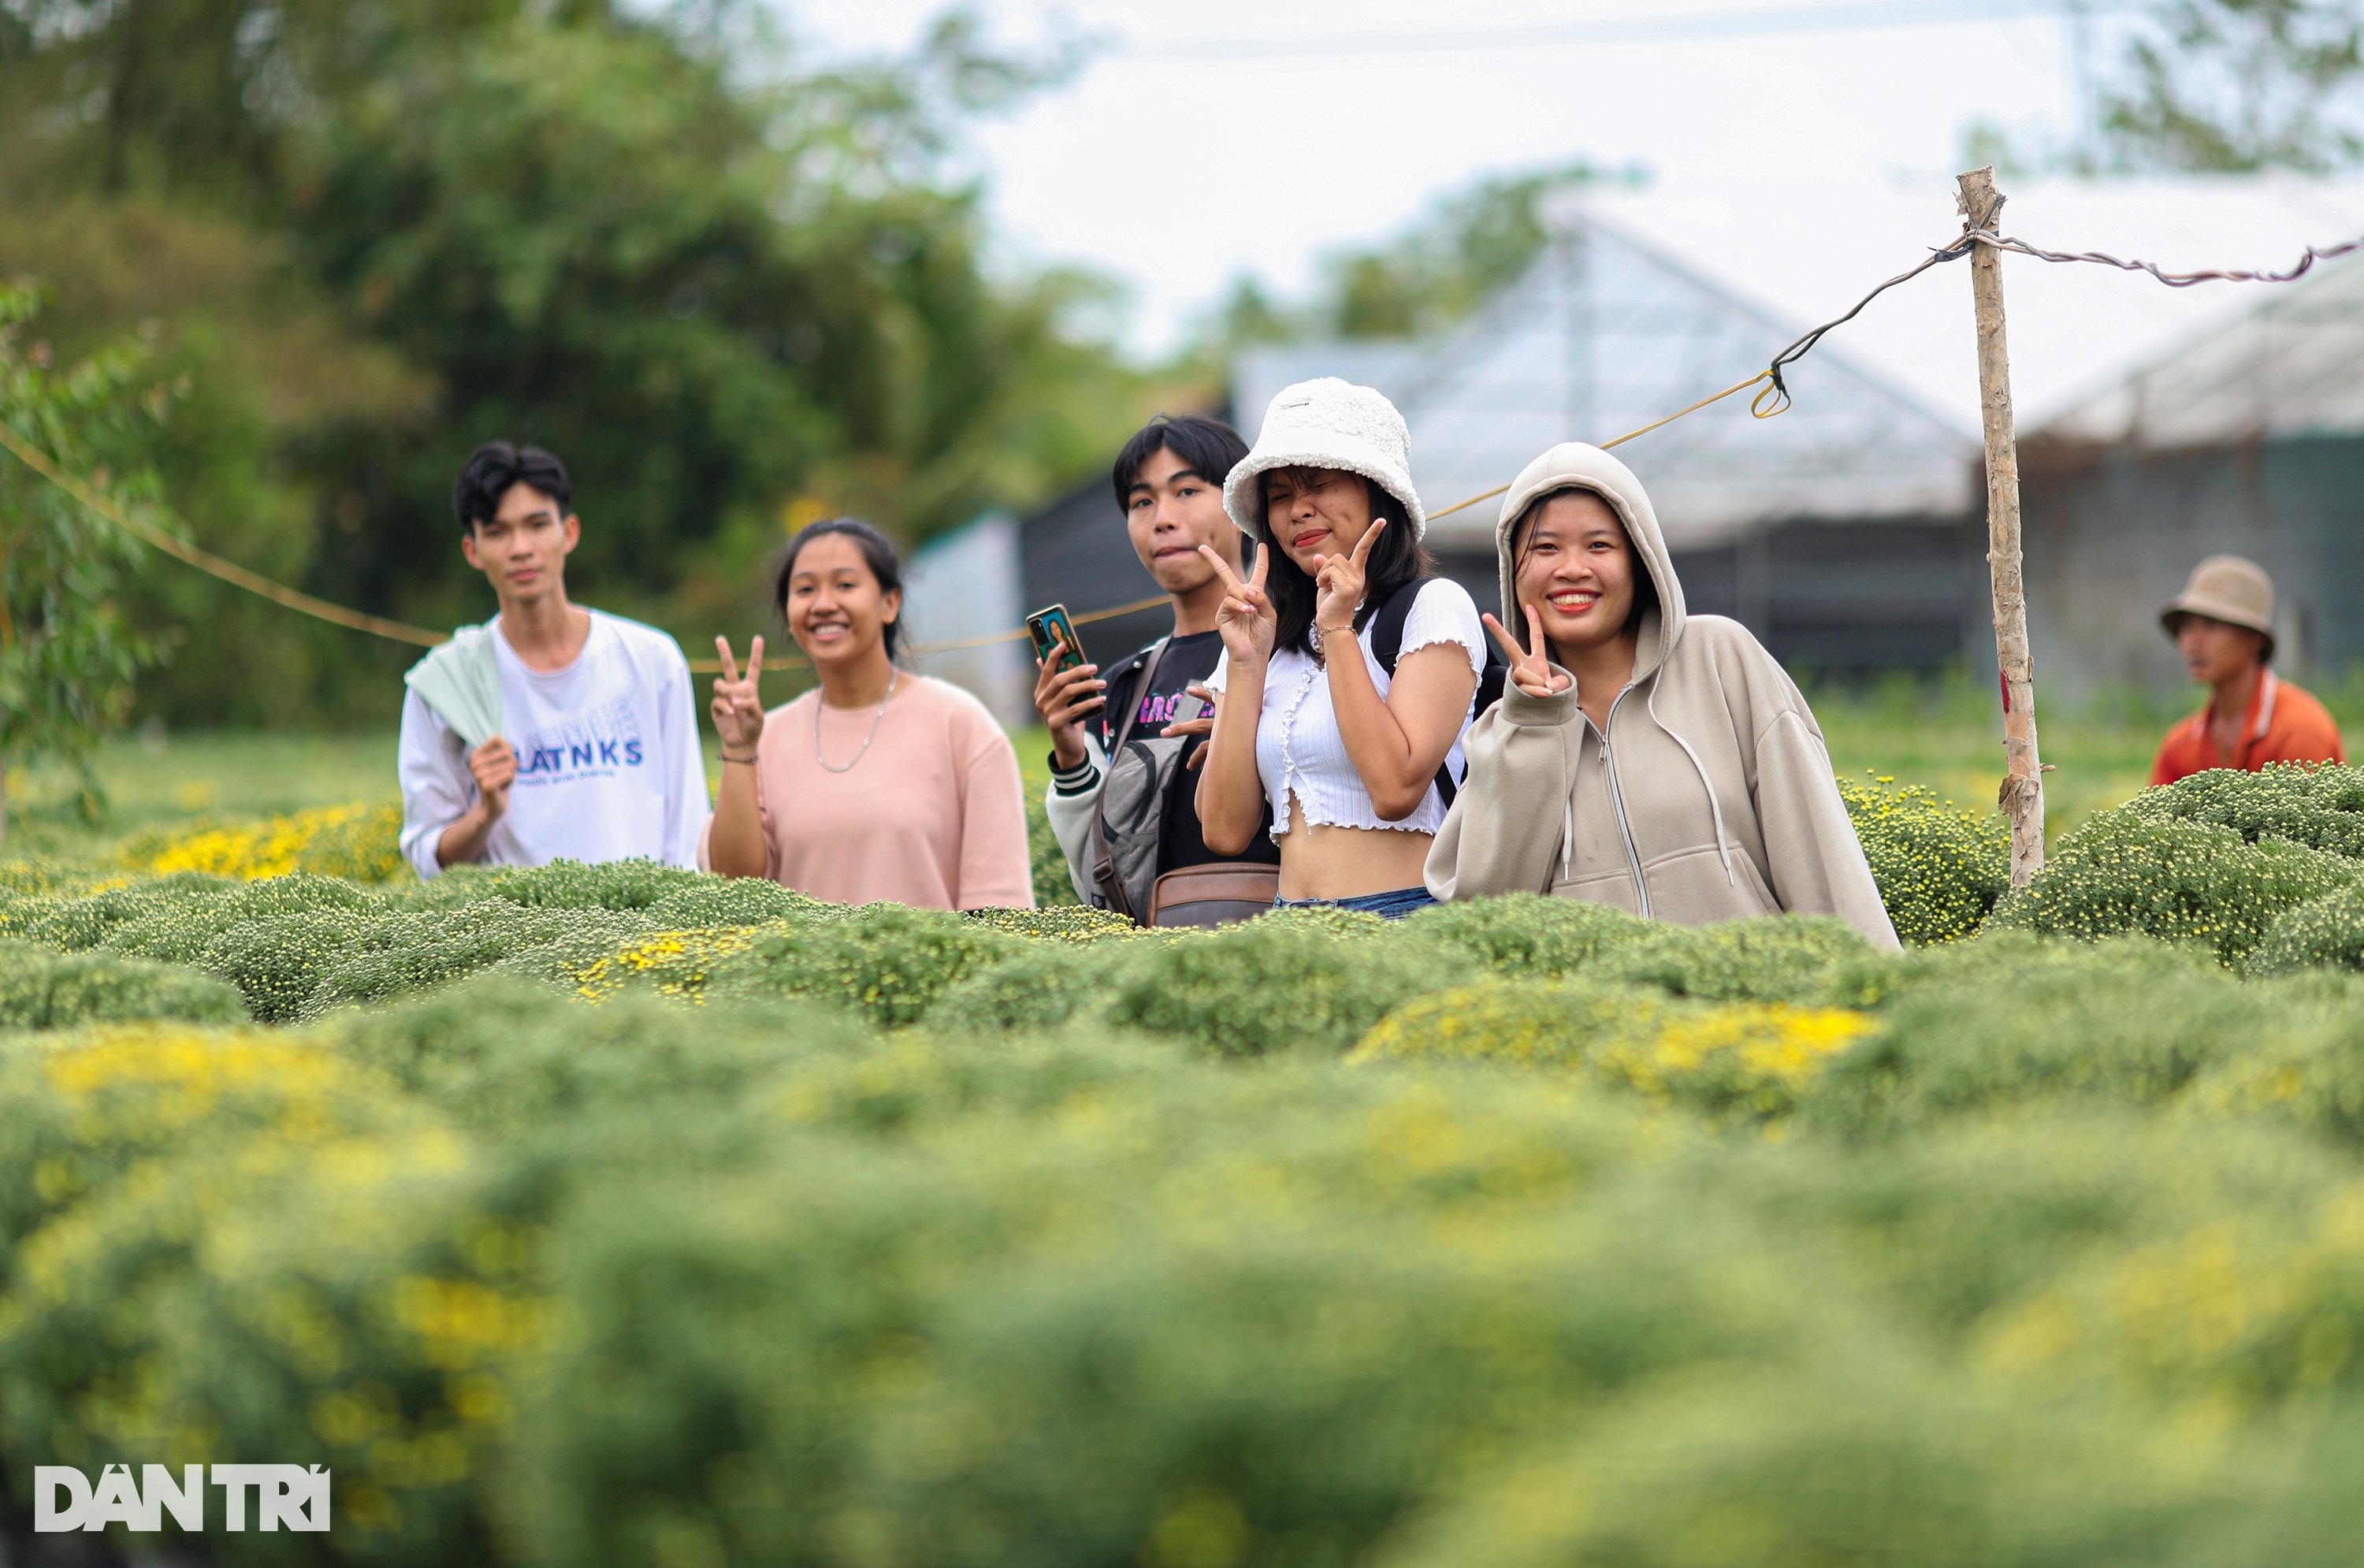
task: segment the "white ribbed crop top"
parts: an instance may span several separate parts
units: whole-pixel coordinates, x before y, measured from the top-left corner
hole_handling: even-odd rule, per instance
[[[1257,766],[1272,814],[1271,837],[1278,840],[1288,830],[1288,798],[1293,792],[1307,823],[1435,833],[1446,812],[1441,793],[1433,784],[1414,814],[1399,821],[1382,821],[1348,754],[1338,726],[1325,670],[1308,654],[1284,650],[1275,653],[1267,666],[1257,732]],[[1464,647],[1475,675],[1484,663],[1483,629],[1474,600],[1457,583],[1437,577],[1420,588],[1405,623],[1399,661],[1433,643],[1451,642]],[[1357,639],[1373,684],[1384,700],[1393,682],[1372,650],[1372,626],[1366,622]],[[1458,735],[1445,761],[1456,784],[1466,775],[1466,763]],[[1209,679],[1210,690],[1225,691],[1229,667],[1227,654]],[[1473,716],[1465,713],[1460,728],[1465,732]]]

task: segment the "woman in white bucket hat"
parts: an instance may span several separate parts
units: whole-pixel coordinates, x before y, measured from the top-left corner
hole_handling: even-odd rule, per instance
[[[1235,524],[1260,543],[1255,566],[1245,581],[1218,561],[1230,592],[1218,617],[1226,656],[1209,684],[1218,695],[1212,737],[1198,793],[1205,842],[1219,853],[1240,854],[1261,830],[1281,848],[1279,906],[1324,904],[1398,917],[1433,902],[1422,882],[1426,853],[1464,770],[1459,749],[1486,655],[1476,604],[1461,586],[1435,575],[1421,543],[1426,519],[1409,472],[1409,434],[1399,413],[1376,390],[1325,377],[1284,388],[1271,402],[1254,449],[1226,479],[1225,506]]]

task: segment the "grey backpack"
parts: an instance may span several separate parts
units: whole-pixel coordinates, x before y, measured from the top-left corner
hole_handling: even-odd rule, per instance
[[[1144,653],[1128,712],[1105,761],[1102,784],[1091,825],[1092,881],[1099,904],[1145,924],[1157,875],[1163,827],[1168,794],[1182,779],[1191,738],[1132,735],[1141,706],[1140,695],[1155,673],[1168,639],[1161,639]]]

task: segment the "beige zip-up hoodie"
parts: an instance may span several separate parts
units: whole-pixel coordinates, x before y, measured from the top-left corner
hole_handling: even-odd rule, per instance
[[[1801,692],[1744,626],[1719,616],[1689,617],[1652,504],[1635,476],[1617,459],[1588,444],[1562,443],[1527,465],[1504,496],[1497,533],[1503,623],[1521,628],[1510,533],[1533,503],[1559,490],[1596,493],[1616,512],[1656,589],[1658,607],[1644,615],[1633,682],[1614,702],[1604,734],[1581,710],[1575,687],[1543,700],[1511,686],[1463,739],[1469,772],[1425,862],[1426,886],[1440,900],[1525,889],[1608,904],[1645,916],[1689,925],[1780,912],[1836,914],[1885,950],[1900,946],[1838,791],[1823,737]]]

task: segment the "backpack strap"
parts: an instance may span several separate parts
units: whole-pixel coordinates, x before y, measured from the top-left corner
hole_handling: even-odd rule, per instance
[[[1430,579],[1417,578],[1395,589],[1380,606],[1370,621],[1373,652],[1392,680],[1400,655],[1402,640],[1409,616],[1422,589]]]
[[[1422,577],[1399,586],[1380,606],[1370,621],[1373,652],[1392,681],[1401,652],[1401,646],[1409,616],[1422,589],[1433,578]],[[1441,764],[1434,781],[1444,805],[1449,809],[1457,793],[1457,784],[1451,775],[1449,759]]]
[[[1096,798],[1089,821],[1087,840],[1093,884],[1108,902],[1108,906],[1141,923],[1147,913],[1132,909],[1105,840],[1100,802]],[[1142,706],[1141,695],[1148,682],[1154,678],[1171,635],[1157,639],[1138,656],[1138,671],[1128,695],[1127,709],[1107,752],[1103,765],[1102,783],[1132,735]]]

